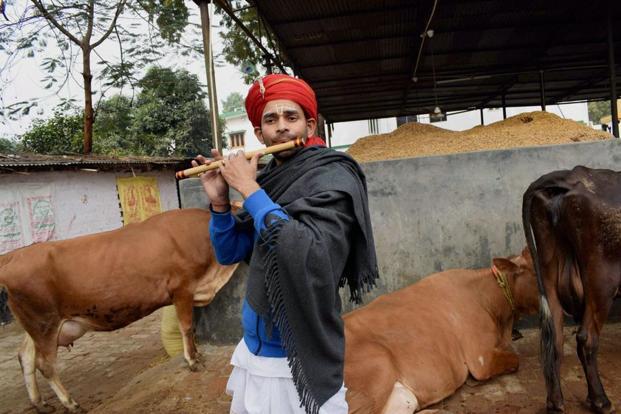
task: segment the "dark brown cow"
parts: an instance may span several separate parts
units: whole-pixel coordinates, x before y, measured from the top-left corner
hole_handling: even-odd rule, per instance
[[[588,387],[588,401],[595,412],[607,413],[613,410],[600,381],[597,364],[597,352],[600,333],[619,288],[621,278],[621,173],[608,170],[595,170],[580,166],[572,170],[556,171],[543,176],[531,184],[523,197],[523,223],[529,247],[533,255],[540,293],[541,342],[543,368],[547,389],[547,412],[564,412],[564,405],[559,378],[563,341],[563,312],[571,315],[580,325],[577,335],[577,352],[586,376]]]
[[[522,256],[493,259],[494,267],[476,270],[454,269],[429,276],[410,286],[378,298],[366,306],[344,316],[346,340],[345,367],[345,384],[348,389],[347,397],[351,414],[409,414],[448,397],[465,382],[470,374],[478,380],[485,380],[497,375],[517,371],[519,362],[518,356],[511,347],[512,327],[515,319],[521,314],[536,313],[538,306],[538,291],[529,253],[526,248]],[[505,285],[507,289],[500,288],[497,278]]]
[[[175,305],[183,338],[184,356],[191,369],[197,368],[199,357],[193,338],[192,319],[192,305],[204,306],[212,301],[216,293],[230,278],[237,265],[223,266],[216,263],[209,237],[209,212],[197,209],[188,209],[162,213],[138,224],[132,224],[117,230],[60,241],[45,242],[16,250],[0,257],[0,284],[8,289],[9,307],[28,334],[18,354],[30,400],[38,411],[48,411],[50,407],[42,401],[35,378],[35,368],[42,373],[64,406],[71,411],[78,411],[78,405],[70,396],[61,383],[55,368],[58,346],[68,346],[88,331],[109,331],[121,328],[151,313],[160,307],[171,304]]]

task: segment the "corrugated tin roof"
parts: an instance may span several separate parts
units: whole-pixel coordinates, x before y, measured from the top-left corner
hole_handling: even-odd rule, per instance
[[[14,154],[0,154],[0,173],[7,173],[27,170],[86,169],[115,170],[124,169],[129,167],[136,168],[143,167],[149,169],[175,169],[188,164],[188,160],[183,158],[145,157],[109,157],[93,155],[91,156],[67,155]]]
[[[434,30],[433,39],[425,39],[418,68],[414,71],[424,31],[434,5],[434,0],[317,0],[306,2],[290,0],[252,0],[259,12],[272,29],[296,73],[309,82],[317,94],[320,112],[331,122],[377,117],[407,115],[430,112],[437,103],[446,111],[485,107],[501,107],[504,95],[507,106],[540,105],[540,71],[543,71],[546,104],[589,99],[603,99],[609,96],[609,76],[606,19],[610,3],[616,52],[617,78],[621,72],[621,2],[610,0],[579,1],[575,0],[444,0],[438,1],[429,28]]]

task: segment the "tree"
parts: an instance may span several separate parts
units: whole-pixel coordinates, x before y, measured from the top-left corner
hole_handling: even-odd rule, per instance
[[[610,100],[606,101],[602,101],[588,102],[588,113],[589,119],[592,123],[596,124],[600,124],[602,117],[606,116],[611,115],[611,111]]]
[[[115,87],[132,82],[134,72],[159,55],[162,42],[154,39],[150,29],[145,36],[137,35],[134,22],[137,17],[150,26],[155,19],[161,39],[170,43],[179,41],[188,19],[188,11],[183,0],[90,0],[86,1],[64,0],[51,1],[32,0],[24,5],[24,12],[16,22],[0,25],[0,50],[10,55],[6,62],[11,62],[22,54],[31,57],[47,48],[50,42],[58,46],[60,56],[43,58],[42,68],[47,74],[44,79],[47,89],[60,83],[61,87],[69,79],[76,58],[81,57],[81,72],[84,92],[83,151],[86,155],[91,152],[94,119],[92,79],[92,53],[109,38],[118,43],[121,59],[120,63],[114,64],[102,59],[101,63],[107,67],[101,73],[109,80],[104,86]],[[7,106],[1,115],[27,114],[36,102],[21,101]],[[61,68],[65,70],[64,80],[59,83],[58,72]],[[120,21],[130,22],[127,26]]]
[[[222,112],[234,112],[240,110],[244,110],[244,98],[239,92],[234,92],[227,96],[227,97],[222,103]]]
[[[167,68],[151,67],[137,85],[140,89],[135,101],[123,95],[116,95],[99,103],[94,128],[94,153],[110,155],[181,156],[194,156],[198,153],[208,154],[212,148],[210,114],[204,103],[205,93],[197,77],[184,70],[173,71]],[[22,136],[22,146],[25,151],[50,154],[73,153],[79,152],[81,139],[80,120],[83,114],[78,109],[60,106],[55,109],[53,118],[45,120],[35,120],[30,130]]]
[[[228,15],[218,8],[218,12],[221,16],[224,29],[221,34],[224,44],[223,53],[224,57],[227,62],[240,68],[247,63],[251,63],[257,68],[266,67],[267,61],[266,57],[261,49],[257,47],[249,37],[229,15]],[[232,10],[240,10],[235,14],[251,32],[271,54],[281,61],[286,61],[286,60],[279,49],[274,36],[262,22],[258,17],[256,10],[252,4],[245,0],[230,0]],[[256,80],[257,73],[244,73],[244,81],[249,84]]]
[[[204,103],[205,93],[196,75],[191,74],[184,70],[173,71],[167,68],[151,67],[138,84],[141,90],[138,96],[134,111],[130,137],[132,150],[135,154],[156,155],[174,155],[193,156],[199,153],[208,154],[212,147],[211,134],[210,114]]]
[[[79,153],[81,149],[83,118],[81,113],[66,114],[57,107],[52,118],[45,120],[38,119],[34,121],[29,131],[22,135],[21,140],[21,149],[27,152],[31,152],[45,154],[72,154]]]
[[[1,137],[0,138],[0,153],[6,154],[15,152],[16,148],[16,146],[14,142],[9,139]]]
[[[129,144],[128,135],[132,125],[134,105],[133,101],[128,97],[121,95],[115,95],[106,100],[101,101],[97,108],[94,126],[94,153],[113,155],[127,155],[131,154],[131,148]]]

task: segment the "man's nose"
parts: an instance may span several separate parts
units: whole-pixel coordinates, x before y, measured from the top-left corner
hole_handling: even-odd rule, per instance
[[[277,120],[277,129],[279,132],[283,131],[288,130],[288,127],[284,117],[279,117]]]

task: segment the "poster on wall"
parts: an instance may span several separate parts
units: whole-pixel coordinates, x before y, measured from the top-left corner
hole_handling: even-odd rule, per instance
[[[160,194],[156,177],[138,177],[117,178],[117,186],[123,217],[124,225],[140,222],[152,216],[161,212]]]
[[[55,225],[54,214],[52,206],[51,196],[37,196],[27,197],[28,213],[29,211],[31,234],[32,242],[40,242],[50,240],[53,236]]]
[[[0,236],[0,254],[2,254],[33,243],[46,241],[54,239],[56,222],[51,186],[46,184],[30,184],[9,185],[0,187]]]
[[[16,249],[20,247],[24,246],[24,241],[21,221],[20,202],[12,202],[10,203],[0,203],[0,254]]]

